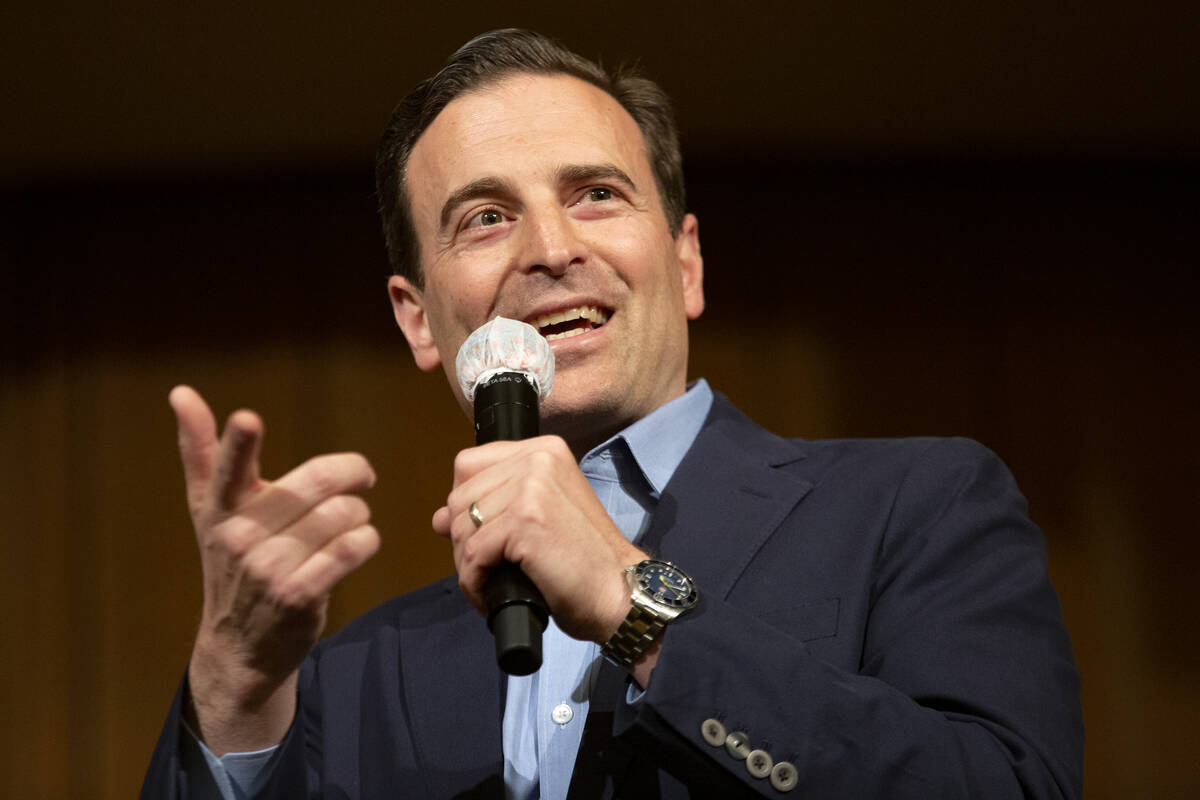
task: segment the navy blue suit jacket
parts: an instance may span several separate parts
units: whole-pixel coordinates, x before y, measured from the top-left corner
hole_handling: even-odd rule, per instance
[[[697,610],[670,625],[648,690],[633,707],[617,699],[613,733],[633,756],[599,794],[644,797],[729,797],[746,793],[782,797],[1075,797],[1081,793],[1083,735],[1077,674],[1056,595],[1047,578],[1044,544],[1007,469],[984,447],[964,439],[806,441],[782,439],[757,426],[718,394],[708,419],[659,501],[648,535],[660,557],[677,563],[695,578],[703,597]],[[468,606],[451,578],[381,605],[320,644],[302,668],[299,715],[285,741],[269,794],[280,797],[381,798],[503,797],[500,720],[505,695],[484,621]],[[799,783],[785,795],[701,735],[702,723],[711,717],[748,736],[749,746],[796,765]],[[148,773],[142,797],[177,797],[181,779],[178,696]]]

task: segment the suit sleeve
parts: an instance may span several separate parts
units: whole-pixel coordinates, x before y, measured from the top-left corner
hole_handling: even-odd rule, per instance
[[[862,640],[856,664],[823,661],[802,639],[762,619],[761,610],[739,606],[737,589],[727,598],[705,598],[703,612],[671,625],[642,702],[622,710],[617,726],[685,784],[690,774],[737,784],[739,791],[770,797],[805,796],[928,798],[1078,797],[1082,790],[1083,733],[1077,674],[1057,598],[1048,580],[1043,537],[1026,515],[1024,501],[1006,468],[993,454],[969,440],[939,440],[918,451],[898,482],[882,531],[831,531],[824,535],[876,537],[877,560],[860,591],[866,612],[858,630],[837,632]],[[746,763],[705,741],[700,727],[710,717],[746,734],[750,745],[795,766],[797,785],[786,793],[748,772]],[[772,575],[785,582],[786,564]]]
[[[183,724],[183,707],[188,690],[186,675],[178,688],[153,754],[139,796],[141,800],[200,800],[223,797],[222,793],[197,745],[190,741]],[[298,704],[297,719],[267,766],[271,773],[254,797],[259,800],[281,800],[307,797],[306,772],[312,768],[305,762],[313,760],[311,753],[306,760],[305,731],[309,726],[302,702]]]

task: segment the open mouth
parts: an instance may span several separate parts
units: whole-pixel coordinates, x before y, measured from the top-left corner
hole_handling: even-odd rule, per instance
[[[607,311],[598,307],[589,305],[570,308],[544,315],[537,316],[529,321],[549,342],[582,334],[602,326],[608,321],[609,315]]]

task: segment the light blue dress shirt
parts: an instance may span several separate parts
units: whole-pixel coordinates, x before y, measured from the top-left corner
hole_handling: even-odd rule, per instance
[[[510,800],[560,800],[566,797],[601,657],[597,644],[575,640],[562,633],[551,619],[543,637],[543,668],[529,676],[509,676],[502,732],[506,794]],[[683,394],[585,454],[579,466],[610,517],[629,541],[636,543],[648,526],[658,499],[701,428],[714,398],[706,381],[700,378]],[[197,767],[201,759],[208,765],[213,782],[189,786],[189,795],[202,800],[239,800],[253,796],[270,775],[275,747],[251,753],[231,753],[218,758],[188,731],[183,759]],[[196,769],[187,769],[189,777],[197,775]]]
[[[507,796],[513,800],[558,800],[566,797],[589,706],[590,693],[595,684],[601,657],[599,644],[572,639],[561,632],[551,619],[543,637],[543,668],[529,676],[509,676],[502,732]],[[687,393],[653,412],[587,453],[579,466],[609,515],[628,540],[636,543],[649,523],[660,495],[700,430],[712,402],[712,391],[701,378]]]

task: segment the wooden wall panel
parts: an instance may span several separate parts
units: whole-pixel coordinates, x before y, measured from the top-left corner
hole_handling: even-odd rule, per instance
[[[380,473],[369,499],[384,540],[380,554],[341,586],[332,603],[331,630],[382,600],[449,572],[448,548],[430,531],[429,518],[447,491],[453,454],[470,440],[470,426],[453,403],[441,374],[419,373],[390,322],[370,205],[355,180],[211,184],[168,206],[153,198],[181,196],[181,187],[87,187],[33,198],[5,223],[2,254],[19,268],[8,291],[0,396],[0,510],[6,635],[1,646],[0,797],[133,797],[189,650],[199,604],[199,571],[165,394],[176,382],[189,381],[208,397],[221,418],[243,405],[266,417],[265,473],[274,476],[312,454],[337,449],[362,450]],[[805,436],[963,434],[981,439],[1009,462],[1042,526],[1084,681],[1089,797],[1184,796],[1200,788],[1200,766],[1190,755],[1191,722],[1200,717],[1199,644],[1190,611],[1197,532],[1190,506],[1197,482],[1198,331],[1192,234],[1178,229],[1197,201],[1158,191],[1157,174],[1127,177],[1102,200],[1028,172],[998,197],[925,164],[921,169],[793,170],[767,180],[719,169],[693,180],[708,260],[709,311],[693,326],[692,367],[761,421],[782,433]],[[805,227],[755,236],[754,220],[783,207]]]
[[[49,366],[17,383],[8,374],[0,387],[0,476],[0,517],[3,521],[0,556],[4,577],[0,589],[7,614],[5,636],[0,651],[0,700],[5,710],[5,724],[0,726],[0,749],[5,795],[16,797],[66,797],[70,771],[63,766],[71,723],[71,679],[75,671],[71,618],[73,597],[72,536],[74,519],[69,507],[71,492],[62,464],[69,449],[66,425],[69,374],[62,364]]]

